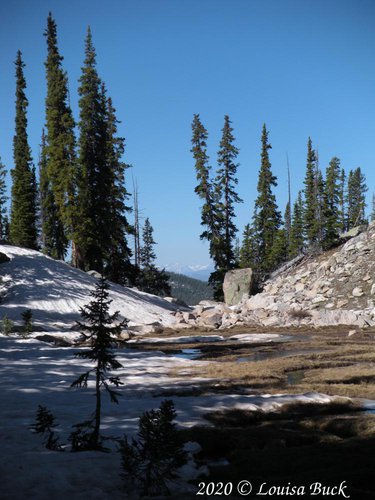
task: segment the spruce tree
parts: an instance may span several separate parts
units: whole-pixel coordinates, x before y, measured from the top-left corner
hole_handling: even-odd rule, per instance
[[[40,208],[41,230],[41,240],[43,252],[54,258],[59,258],[58,249],[59,246],[58,241],[62,239],[60,234],[61,226],[57,212],[51,185],[50,178],[47,171],[47,162],[46,139],[43,129],[42,134],[42,139],[40,152],[39,171],[39,190]]]
[[[209,158],[207,152],[207,144],[208,134],[200,119],[200,115],[195,113],[192,124],[192,146],[191,150],[195,161],[196,176],[198,183],[195,188],[195,192],[203,203],[201,210],[201,224],[204,229],[200,236],[201,239],[206,239],[209,243],[209,248],[210,256],[214,261],[216,268],[219,264],[219,255],[218,248],[221,240],[219,232],[218,217],[216,199],[216,193],[212,184],[210,177],[211,168],[209,164]]]
[[[91,348],[74,353],[76,357],[92,362],[94,366],[82,374],[72,383],[70,387],[87,387],[90,375],[94,375],[95,383],[95,411],[92,419],[76,426],[76,431],[71,435],[72,446],[75,451],[91,449],[102,449],[102,441],[100,432],[102,408],[101,393],[103,389],[108,392],[111,402],[118,403],[118,393],[115,389],[122,384],[119,377],[110,375],[111,371],[122,367],[111,348],[113,340],[121,333],[122,328],[127,326],[126,319],[116,325],[119,315],[118,311],[113,314],[109,312],[111,302],[108,291],[109,287],[106,279],[102,277],[98,281],[94,290],[91,294],[93,300],[81,309],[82,322],[77,323],[85,340],[91,343]]]
[[[142,233],[143,237],[143,243],[140,250],[140,263],[141,267],[140,274],[138,278],[138,287],[143,291],[157,295],[170,295],[171,291],[169,283],[169,278],[165,270],[160,270],[155,266],[156,255],[154,249],[155,242],[153,236],[153,229],[149,220],[149,218],[146,218]]]
[[[240,268],[254,267],[254,253],[255,251],[254,247],[253,232],[251,224],[247,224],[244,229],[242,243],[240,250],[240,257],[239,264]]]
[[[117,283],[125,284],[127,280],[133,274],[130,262],[131,251],[126,240],[127,233],[133,231],[126,217],[126,213],[131,211],[131,208],[127,205],[127,201],[130,196],[125,185],[125,173],[128,166],[122,160],[125,148],[125,139],[117,136],[117,120],[111,98],[107,98],[107,151],[106,155],[108,164],[108,169],[111,176],[110,183],[110,198],[109,196],[111,218],[109,222],[111,229],[109,247],[109,253],[105,256],[106,264],[105,272],[108,278]],[[107,195],[103,193],[104,197]]]
[[[235,189],[238,182],[236,175],[238,166],[236,159],[239,151],[234,145],[233,129],[228,114],[224,118],[224,126],[222,130],[222,137],[218,154],[218,163],[219,167],[215,181],[215,186],[217,194],[217,201],[216,212],[221,214],[219,225],[220,240],[219,247],[220,255],[218,259],[218,267],[228,270],[235,266],[234,247],[237,230],[235,223],[234,224],[235,216],[234,204],[242,202]]]
[[[107,103],[104,89],[96,68],[96,53],[92,41],[91,31],[88,27],[85,45],[85,58],[80,79],[79,94],[80,98],[79,105],[80,110],[78,152],[77,187],[77,197],[75,215],[73,240],[75,251],[73,264],[85,270],[92,269],[102,272],[104,265],[104,257],[109,254],[109,247],[111,235],[111,203],[110,198],[113,178],[107,159],[108,133],[107,124]]]
[[[277,179],[272,173],[268,150],[272,147],[268,140],[268,132],[265,125],[263,125],[261,140],[262,147],[261,152],[261,163],[258,180],[257,188],[258,194],[255,205],[253,220],[253,227],[256,249],[256,260],[257,269],[262,278],[274,269],[275,257],[273,253],[273,249],[281,224],[281,215],[278,209],[275,196],[272,191],[272,188],[277,186]]]
[[[62,68],[63,57],[59,53],[57,42],[57,26],[50,12],[47,21],[47,28],[44,34],[47,41],[47,58],[45,63],[47,87],[46,108],[46,127],[45,156],[46,170],[44,174],[49,185],[49,196],[55,208],[53,234],[47,234],[42,237],[50,243],[46,250],[49,255],[59,259],[64,259],[73,228],[73,217],[75,193],[76,167],[74,130],[75,124],[69,104],[68,83],[67,74]],[[47,225],[42,230],[53,229]],[[54,248],[49,248],[52,243]]]
[[[342,168],[340,173],[339,184],[339,211],[340,215],[339,224],[339,229],[341,233],[345,231],[346,229],[346,198],[345,194],[346,178],[345,170]]]
[[[16,104],[15,133],[13,144],[14,167],[11,172],[12,179],[11,202],[10,239],[12,244],[34,249],[37,248],[37,207],[36,203],[37,195],[36,189],[35,170],[32,164],[31,151],[28,143],[27,128],[27,111],[28,101],[25,94],[26,84],[23,70],[24,66],[21,51],[18,51],[15,63],[16,69]]]
[[[353,171],[352,169],[349,173],[348,179],[347,206],[347,226],[348,230],[356,226],[367,223],[367,219],[365,217],[365,213],[366,203],[365,196],[368,189],[365,177],[360,168],[360,166]]]
[[[323,247],[327,249],[331,248],[337,240],[340,230],[341,213],[340,210],[340,175],[341,177],[340,160],[336,157],[331,159],[326,171],[326,176],[324,196],[324,230]]]
[[[310,137],[308,138],[306,172],[304,182],[305,187],[304,192],[305,205],[304,206],[304,227],[306,239],[309,246],[313,246],[318,241],[319,235],[319,230],[317,216],[318,209],[317,202],[317,156],[315,151],[312,147],[312,142]]]
[[[285,235],[287,243],[288,249],[290,245],[291,233],[292,218],[291,209],[291,205],[289,199],[288,201],[285,210],[284,219],[285,229],[284,227],[285,233]]]
[[[6,194],[6,169],[0,158],[0,241],[6,240],[7,224],[7,215],[6,217],[7,212],[6,203],[8,198]]]
[[[289,248],[289,257],[294,258],[303,251],[304,245],[304,211],[303,200],[301,191],[300,191],[294,204],[293,210],[291,232],[291,236]]]

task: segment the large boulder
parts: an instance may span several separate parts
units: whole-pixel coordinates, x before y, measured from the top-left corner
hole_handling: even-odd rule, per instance
[[[10,261],[10,258],[5,254],[1,252],[0,253],[0,264],[5,263]]]
[[[243,269],[237,269],[228,271],[225,275],[223,286],[224,298],[226,305],[233,305],[237,304],[242,300],[244,296],[250,296],[253,283],[253,272],[251,268],[245,268]]]

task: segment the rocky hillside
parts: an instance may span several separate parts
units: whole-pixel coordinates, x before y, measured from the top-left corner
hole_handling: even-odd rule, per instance
[[[313,326],[350,325],[366,328],[375,325],[375,223],[371,223],[367,230],[338,247],[316,257],[306,256],[297,264],[279,273],[266,283],[263,292],[246,299],[234,306],[203,304],[195,308],[193,313],[177,315],[178,319],[184,323],[225,328],[237,325],[258,325],[271,327],[309,325]]]

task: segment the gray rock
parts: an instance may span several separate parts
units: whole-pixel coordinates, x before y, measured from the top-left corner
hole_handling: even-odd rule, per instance
[[[5,263],[10,261],[10,258],[5,254],[1,252],[0,253],[0,264]]]
[[[247,268],[243,269],[238,269],[232,270],[227,272],[224,279],[223,288],[225,303],[229,305],[234,305],[239,303],[247,294],[248,297],[251,293],[253,282],[253,272],[251,268]]]
[[[352,292],[352,295],[355,297],[360,297],[364,295],[364,293],[362,287],[355,287]]]

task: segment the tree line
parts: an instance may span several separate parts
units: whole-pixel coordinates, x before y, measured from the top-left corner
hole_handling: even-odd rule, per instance
[[[164,293],[170,292],[167,275],[155,266],[153,230],[148,218],[142,230],[143,244],[140,244],[138,206],[136,212],[136,224],[131,224],[128,219],[132,209],[129,203],[130,196],[125,183],[126,173],[129,166],[123,160],[126,140],[118,135],[116,110],[96,67],[96,54],[90,28],[88,28],[85,43],[85,55],[79,82],[79,119],[76,124],[69,102],[68,77],[62,66],[63,58],[58,50],[57,25],[50,12],[44,34],[47,46],[47,57],[45,61],[45,72],[47,87],[45,102],[45,126],[41,134],[39,165],[39,183],[28,140],[27,127],[28,123],[27,114],[28,103],[22,53],[18,50],[15,65],[16,87],[15,128],[13,143],[14,167],[11,171],[12,184],[11,189],[10,218],[7,213],[6,178],[6,168],[0,161],[0,240],[15,245],[41,250],[50,257],[63,260],[69,255],[74,266],[83,270],[97,270],[115,283],[136,285],[143,290]],[[128,243],[128,236],[134,236],[136,244],[134,264],[130,261],[133,254]]]
[[[339,235],[356,226],[367,223],[365,212],[366,205],[365,196],[368,189],[365,177],[360,167],[350,170],[348,176],[341,166],[339,158],[333,157],[326,169],[324,175],[319,165],[318,153],[313,147],[311,138],[308,139],[307,150],[306,170],[303,189],[299,191],[294,202],[291,202],[289,169],[288,165],[288,199],[283,216],[277,204],[274,189],[277,185],[277,177],[272,173],[269,134],[265,124],[262,129],[260,164],[257,187],[257,194],[251,219],[244,229],[241,244],[237,236],[238,230],[235,224],[235,204],[242,202],[236,191],[238,180],[236,174],[239,165],[236,161],[238,153],[229,116],[225,116],[222,137],[217,155],[217,174],[213,174],[207,150],[208,133],[197,113],[193,118],[192,129],[191,151],[195,162],[197,185],[194,190],[202,202],[201,213],[201,224],[203,228],[200,238],[208,241],[210,254],[216,269],[211,275],[209,281],[214,286],[216,299],[222,299],[222,284],[225,273],[230,269],[251,267],[255,273],[256,285],[260,286],[266,277],[283,263],[303,253],[314,253],[329,249],[339,242]],[[370,219],[375,220],[375,201]]]

